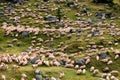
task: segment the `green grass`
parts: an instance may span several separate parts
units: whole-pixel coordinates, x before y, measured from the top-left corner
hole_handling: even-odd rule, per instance
[[[114,69],[120,71],[120,63],[119,65],[120,60],[120,59],[119,59],[115,61],[113,58],[114,57],[112,53],[112,51],[109,56],[112,58],[113,62],[113,64],[112,65],[108,65],[101,63],[103,62],[96,61],[94,57],[92,57],[91,62],[88,66],[87,71],[85,75],[76,75],[76,70],[68,68],[60,67],[48,67],[42,66],[38,67],[43,73],[49,75],[49,77],[52,76],[58,77],[60,72],[65,72],[65,77],[61,80],[99,80],[99,77],[93,77],[88,68],[91,66],[95,66],[97,68],[101,71],[103,67],[108,66],[109,66],[111,70]],[[49,46],[49,44],[42,43],[40,47],[43,45],[48,45],[47,47],[51,48],[57,48],[57,45],[61,43],[63,40],[64,44],[62,47],[62,48],[66,45],[68,45],[66,52],[68,55],[77,52],[77,53],[81,52],[81,54],[80,54],[73,59],[77,59],[86,56],[84,55],[86,48],[87,50],[86,45],[88,45],[88,42],[84,42],[87,36],[87,33],[85,33],[90,31],[84,31],[86,32],[82,32],[80,36],[77,36],[73,34],[71,38],[69,40],[66,35],[54,40],[54,45],[51,47]],[[33,34],[30,34],[30,37],[24,39],[20,37],[19,37],[17,42],[12,44],[15,46],[11,47],[7,47],[8,42],[11,42],[14,38],[15,37],[6,36],[4,37],[5,30],[4,32],[4,30],[0,28],[0,48],[1,46],[3,50],[0,50],[0,54],[10,53],[11,54],[18,54],[23,51],[27,49],[31,44],[31,37],[33,37]],[[24,73],[28,75],[27,80],[32,80],[30,79],[34,77],[34,69],[32,69],[31,65],[23,66],[17,71],[16,72],[11,69],[12,64],[10,64],[9,67],[10,68],[6,71],[0,71],[0,75],[3,74],[5,74],[7,79],[8,80],[13,77],[17,80],[19,80],[22,73]],[[53,3],[56,7],[61,6],[62,8],[63,14],[73,22],[75,22],[77,17],[74,15],[77,13],[81,13],[80,10],[81,9],[73,9],[66,6],[66,3],[56,4],[50,1],[50,4],[48,5],[45,4],[49,4],[48,3],[44,3],[40,1],[39,1],[38,5],[42,6],[47,5],[48,9],[54,8]],[[94,14],[100,9],[108,12],[112,12],[116,11],[114,10],[110,7],[108,5],[102,4],[97,4],[91,3],[91,0],[84,2],[80,2],[78,6],[80,7],[82,5],[89,6],[92,8],[89,10],[88,11],[93,13],[93,15],[89,17],[89,16],[82,16],[79,18],[86,18],[86,20],[89,18],[95,19],[93,18],[95,18]],[[27,25],[33,27],[39,27],[40,29],[44,28],[45,25],[49,25],[50,27],[54,27],[55,25],[54,23],[50,24],[35,24],[35,18],[30,16],[23,18],[20,19],[21,22],[19,23],[22,25]],[[30,3],[26,3],[22,6],[14,7],[19,10],[21,9],[25,6],[33,10],[32,11],[31,13],[38,15],[45,17],[47,13],[48,14],[56,15],[57,11],[57,10],[53,12],[53,11],[44,12],[36,11],[35,12],[36,7],[32,5],[35,3],[35,0],[29,0],[32,6],[27,5]],[[115,38],[119,38],[119,36],[117,36],[113,37],[108,34],[108,30],[105,30],[105,34],[103,36],[105,37],[104,46],[106,46],[108,41],[110,41],[114,42]],[[3,24],[1,23],[9,20],[11,21],[8,23],[14,23],[12,22],[14,21],[9,19],[10,16],[4,16],[0,18],[0,26]],[[89,38],[91,42],[94,42],[99,44],[100,40],[100,36],[95,36],[97,37],[93,37]],[[42,33],[41,33],[36,37],[39,38],[43,38],[44,41],[54,36],[47,36]],[[112,47],[116,49],[120,49],[120,45],[116,46],[113,45],[109,46],[108,47],[108,48]],[[120,22],[119,19],[116,19],[115,22],[118,26],[120,26]],[[77,47],[81,47],[80,46],[84,47],[85,49],[84,51],[80,51]],[[22,43],[22,46],[18,47],[15,45],[19,42]],[[6,5],[0,5],[0,11],[2,11],[2,7],[9,4],[4,4]],[[120,3],[118,0],[115,0],[113,1],[119,5]],[[75,39],[79,38],[82,40],[84,41],[80,42]],[[114,13],[119,16],[119,11],[118,11]],[[45,21],[43,19],[39,19],[39,22]],[[17,16],[20,16],[20,14],[21,13],[17,12]],[[105,20],[109,23],[110,23],[110,20],[109,19]],[[58,33],[60,32],[55,32],[56,35],[60,34]],[[101,20],[97,20],[95,23],[99,22]],[[11,15],[11,17],[14,17],[16,15]],[[71,27],[77,27],[77,25],[75,25]],[[94,52],[90,54],[96,54]],[[118,77],[120,80],[120,75]],[[63,20],[66,20],[64,17]],[[24,12],[26,12],[25,9]],[[37,17],[36,19],[38,19]],[[105,25],[104,27],[106,27]],[[101,51],[100,49],[99,51]]]

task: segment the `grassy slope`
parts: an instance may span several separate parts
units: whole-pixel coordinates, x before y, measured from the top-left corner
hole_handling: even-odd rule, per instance
[[[52,75],[57,77],[59,73],[60,72],[64,71],[66,75],[63,80],[97,80],[98,78],[99,77],[94,77],[90,76],[92,75],[88,70],[87,73],[84,75],[77,76],[75,73],[75,70],[74,69],[70,69],[62,67],[39,67],[39,69],[40,69],[45,73],[50,75],[51,77]],[[5,47],[6,51],[5,52],[1,51],[0,52],[1,53],[16,53],[16,54],[24,50],[30,45],[30,41],[27,40],[30,40],[31,39],[27,39],[25,40],[24,38],[23,40],[21,39],[18,41],[21,42],[25,45],[21,47],[17,47],[15,46],[12,48],[6,48],[7,42],[12,40],[14,38],[10,37],[3,37],[3,32],[4,32],[1,28],[0,31],[0,46],[2,46],[4,50]],[[30,65],[28,66],[21,67],[19,71],[15,72],[12,71],[11,68],[7,71],[0,72],[0,76],[2,74],[8,75],[7,78],[7,80],[8,80],[12,77],[13,77],[17,78],[15,79],[18,80],[20,79],[20,75],[21,73],[25,73],[29,76],[27,80],[30,80],[33,76],[34,73],[32,72],[34,71]],[[98,5],[96,6],[95,4],[89,3],[89,1],[87,2],[83,2],[79,4],[82,4],[89,5],[93,7],[95,10],[99,8],[99,9],[103,9],[106,7],[103,5]],[[100,66],[104,67],[105,65],[102,63],[96,62],[94,58],[93,57],[92,62],[90,65],[93,65],[100,69],[102,68],[98,66]],[[75,16],[74,15],[76,12],[76,10],[71,10],[70,8],[70,11],[66,16],[73,20],[75,20]],[[119,62],[120,60],[116,60],[118,61],[114,62],[112,66],[110,66],[112,70],[112,68],[114,69],[118,69],[120,72],[120,67],[119,69],[120,65]],[[67,40],[66,39],[65,44],[72,44],[73,42],[73,45],[76,38],[75,36],[71,36],[73,37],[69,40]],[[64,40],[65,38],[66,37],[61,37],[63,38],[57,39],[55,41],[55,46],[54,46],[55,48],[58,43],[59,45],[59,42]],[[26,25],[30,25],[30,23],[27,23],[28,21],[29,22],[28,18],[24,18],[26,19],[21,19],[21,25],[23,21],[24,22],[25,22],[28,24]],[[95,37],[90,40],[92,41],[98,41],[100,40],[98,38]],[[37,25],[33,23],[32,25],[34,26],[38,26],[41,27],[41,25],[37,24],[39,25]],[[45,38],[44,34],[43,36],[38,36],[46,39],[48,38]],[[83,44],[84,46],[85,44],[86,43],[81,43],[79,44],[78,45],[78,46]],[[0,19],[0,22],[4,21],[2,20],[6,18],[3,17],[3,19]],[[31,3],[34,3],[34,0],[30,0]],[[110,39],[109,37],[108,41],[110,40],[114,40],[112,38]],[[118,24],[119,24],[119,20],[116,20]],[[118,0],[116,0],[114,1],[118,3]],[[74,50],[74,47],[71,46],[73,50]],[[34,21],[34,19],[30,20],[30,21]],[[84,39],[85,37],[86,36],[81,37]],[[21,7],[23,6],[19,7],[17,8],[23,8]],[[35,7],[30,7],[31,9]],[[104,35],[108,37],[110,36]],[[29,42],[27,42],[26,44],[26,40],[27,41]],[[43,16],[45,15],[43,14],[42,14]],[[78,56],[81,57],[81,56],[82,55]],[[11,65],[8,66],[11,67]],[[65,8],[67,7],[62,7]],[[98,39],[99,40],[95,40],[97,39]],[[1,23],[0,24],[1,26]]]

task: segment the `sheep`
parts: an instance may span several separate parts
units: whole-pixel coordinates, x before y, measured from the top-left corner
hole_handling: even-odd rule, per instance
[[[103,73],[101,76],[101,78],[106,78],[107,77],[107,73]]]
[[[37,80],[34,78],[32,78],[32,80]]]
[[[96,56],[96,60],[98,61],[100,59],[99,56]]]
[[[50,66],[50,65],[49,61],[43,61],[43,62],[46,66]]]
[[[12,80],[16,80],[13,78],[9,79]]]
[[[111,60],[106,63],[109,65],[113,63],[113,62]]]
[[[51,77],[50,80],[57,80],[55,77]]]
[[[107,63],[109,59],[102,59],[101,62]]]
[[[86,59],[85,64],[86,64],[90,63],[90,59],[88,59],[90,58]]]
[[[97,70],[96,68],[93,72],[93,74],[94,76],[98,74],[99,72],[98,68]]]
[[[61,72],[59,75],[60,80],[61,79],[65,76],[64,72]]]
[[[90,69],[91,73],[92,72],[96,69],[95,68],[93,65]]]
[[[6,76],[2,74],[1,77],[2,80],[6,80]]]
[[[38,64],[33,64],[32,67],[34,69],[38,67]]]
[[[21,73],[21,80],[25,80],[27,77],[27,75],[23,73],[22,75]]]
[[[66,64],[65,67],[68,68],[73,68],[75,66],[72,64]]]
[[[115,76],[111,76],[110,79],[113,80],[120,80],[115,77]]]
[[[75,65],[75,69],[78,69],[79,67],[79,65]]]
[[[18,70],[20,67],[21,66],[13,65],[12,66],[13,71],[14,70]]]
[[[113,76],[118,76],[119,72],[119,71],[114,70],[110,72]]]
[[[53,65],[56,66],[60,66],[61,64],[56,60],[57,61],[53,61]]]
[[[7,70],[8,69],[8,65],[4,63],[1,63],[0,68],[0,70]]]
[[[76,73],[78,75],[80,75],[82,72],[81,68],[80,70],[79,68]]]
[[[84,66],[80,66],[80,69],[85,69],[86,67],[86,65],[82,65]]]
[[[86,69],[83,69],[82,72],[82,74],[85,74],[86,73]]]
[[[109,72],[110,68],[109,70],[109,67],[105,67],[105,69],[104,67],[102,71],[105,72]]]
[[[114,60],[115,58],[115,60],[119,58],[119,55],[115,55]]]

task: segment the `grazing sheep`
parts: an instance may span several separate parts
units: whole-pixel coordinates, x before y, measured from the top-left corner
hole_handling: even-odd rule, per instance
[[[114,62],[110,60],[110,61],[107,62],[108,65],[110,65]]]
[[[13,64],[12,69],[16,71],[17,70],[21,67],[20,66],[14,65]]]
[[[97,70],[96,68],[93,72],[93,75],[96,76],[99,72],[98,68]]]
[[[101,76],[101,78],[106,78],[107,77],[107,73],[103,73]]]
[[[81,68],[80,70],[79,68],[76,73],[78,75],[80,75],[82,72]]]
[[[86,64],[90,63],[90,59],[88,59],[90,58],[86,59],[85,65]]]
[[[51,77],[50,80],[57,80],[55,77]]]
[[[105,67],[105,69],[104,67],[102,71],[105,72],[109,72],[110,68],[109,70],[109,67]]]
[[[113,80],[120,80],[115,77],[115,76],[111,76],[110,79]]]
[[[33,64],[32,67],[34,69],[38,67],[38,64]]]
[[[60,80],[61,79],[65,76],[64,72],[61,72],[59,76]]]
[[[4,80],[6,80],[6,76],[5,75],[1,75],[1,79]]]
[[[119,72],[119,71],[114,70],[110,72],[113,76],[118,76]]]
[[[84,66],[80,66],[80,69],[85,69],[86,67],[86,65],[82,65]]]
[[[119,55],[115,55],[114,59],[116,60],[117,59],[120,57]]]
[[[32,80],[37,80],[34,78],[32,78]]]
[[[73,68],[75,66],[72,64],[66,64],[65,67],[68,68]]]
[[[96,56],[96,60],[98,61],[100,59],[99,56]]]
[[[50,65],[49,61],[43,61],[43,62],[46,66],[50,66]]]
[[[83,69],[82,72],[82,74],[85,74],[86,73],[86,69]]]
[[[16,80],[13,78],[9,79],[12,80]]]
[[[93,65],[90,69],[91,73],[92,72],[96,69],[95,68]]]
[[[109,59],[102,59],[101,62],[107,63]]]
[[[78,69],[79,67],[79,65],[75,65],[75,69]]]
[[[27,76],[27,75],[23,73],[22,75],[21,73],[21,80],[26,80]]]

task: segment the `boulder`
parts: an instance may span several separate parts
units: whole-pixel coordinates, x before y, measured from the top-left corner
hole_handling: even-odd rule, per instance
[[[49,21],[56,21],[57,19],[57,17],[55,16],[49,15],[45,17],[44,20]]]
[[[29,33],[27,31],[23,31],[21,35],[22,35],[23,38],[25,38],[29,36]]]
[[[0,17],[4,16],[4,12],[0,12]]]
[[[40,58],[37,57],[33,58],[30,62],[30,63],[35,64],[35,62]]]
[[[75,60],[74,66],[75,65],[79,65],[80,66],[85,65],[85,59],[83,58],[82,58]]]
[[[35,75],[35,79],[38,80],[43,80],[42,75]]]

